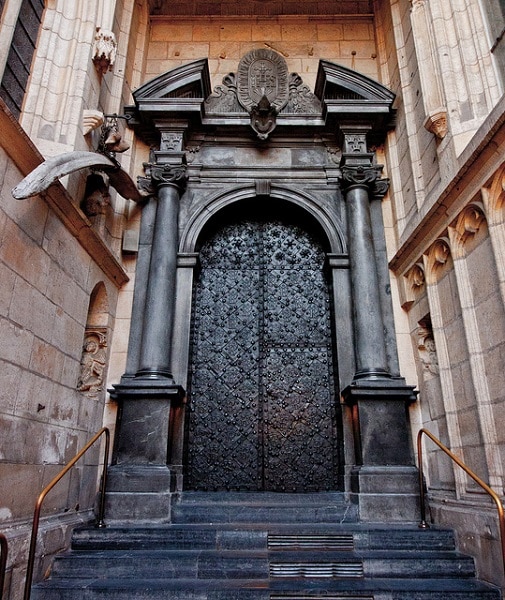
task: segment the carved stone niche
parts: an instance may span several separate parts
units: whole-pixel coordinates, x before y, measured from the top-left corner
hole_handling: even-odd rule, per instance
[[[481,227],[486,221],[483,206],[479,203],[474,203],[469,205],[462,211],[458,217],[455,228],[458,235],[459,243],[464,245],[467,241],[475,236]]]
[[[79,379],[77,385],[77,390],[84,393],[88,396],[97,396],[103,389],[103,384],[106,364],[107,348],[106,328],[87,328],[85,333],[81,361],[81,367]]]
[[[412,290],[416,292],[424,287],[425,281],[425,276],[423,264],[417,263],[407,272],[407,278]]]
[[[448,238],[443,237],[438,239],[433,243],[428,252],[428,268],[429,270],[427,274],[430,282],[436,280],[438,272],[451,261],[451,251]]]

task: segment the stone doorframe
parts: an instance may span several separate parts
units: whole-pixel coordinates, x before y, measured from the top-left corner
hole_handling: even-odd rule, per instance
[[[295,73],[288,77],[284,59],[270,50],[248,52],[239,65],[238,77],[231,73],[212,94],[207,60],[196,61],[153,79],[134,93],[135,106],[126,109],[137,135],[154,146],[142,185],[152,196],[143,211],[127,371],[111,392],[120,407],[114,466],[111,470],[108,499],[110,520],[170,521],[170,494],[180,488],[184,389],[180,384],[187,362],[172,359],[172,343],[179,357],[188,357],[193,269],[197,266],[196,241],[207,219],[229,203],[257,195],[277,197],[302,206],[320,223],[333,248],[328,260],[338,284],[334,289],[352,300],[353,309],[347,321],[337,325],[353,350],[352,356],[339,356],[339,371],[345,375],[342,397],[351,410],[354,458],[349,493],[359,505],[361,520],[415,520],[417,511],[416,478],[406,408],[417,397],[398,372],[390,298],[386,297],[387,261],[381,247],[383,233],[380,212],[374,208],[388,190],[388,180],[381,178],[382,167],[377,164],[369,146],[383,142],[392,122],[394,94],[381,85],[360,74],[327,61],[321,61],[313,95]],[[190,219],[184,231],[179,231],[179,206],[185,191],[188,177],[186,140],[195,132],[228,131],[249,140],[255,134],[259,144],[267,145],[277,132],[333,136],[342,150],[340,164],[325,175],[342,193],[347,232],[311,197],[273,179],[258,178],[253,184],[243,182],[214,197]],[[256,86],[266,67],[271,78],[263,88]]]

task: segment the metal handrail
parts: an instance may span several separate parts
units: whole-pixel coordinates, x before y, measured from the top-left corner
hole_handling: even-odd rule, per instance
[[[2,600],[5,581],[6,570],[7,564],[8,548],[8,544],[6,536],[2,533],[0,533],[0,548],[1,552],[0,557],[0,600]]]
[[[103,469],[99,491],[99,504],[98,513],[95,526],[101,528],[105,527],[104,517],[105,503],[105,492],[107,477],[107,467],[110,444],[110,433],[108,427],[103,427],[59,473],[43,490],[39,495],[35,506],[30,544],[23,600],[28,600],[30,599],[35,557],[35,552],[42,504],[46,496],[63,477],[103,434],[105,437],[105,443]]]
[[[423,428],[419,430],[417,437],[417,446],[419,465],[419,479],[420,499],[421,521],[418,526],[425,529],[430,527],[426,520],[426,508],[424,494],[424,480],[422,450],[422,437],[424,433],[428,437],[447,455],[460,467],[492,498],[496,505],[498,513],[500,537],[504,572],[505,574],[505,516],[503,504],[498,494],[481,479],[437,438],[427,430]]]

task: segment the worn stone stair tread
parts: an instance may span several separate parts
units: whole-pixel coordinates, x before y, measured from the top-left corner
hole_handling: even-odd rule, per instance
[[[235,523],[223,523],[217,525],[192,523],[188,524],[174,524],[163,526],[138,526],[134,527],[113,525],[101,530],[91,526],[75,529],[72,541],[72,549],[91,548],[115,549],[142,548],[143,543],[149,548],[171,545],[178,548],[192,547],[196,544],[200,547],[222,547],[225,543],[230,544],[233,537],[239,542],[241,537],[250,547],[254,542],[258,547],[267,546],[269,536],[292,535],[337,535],[352,534],[354,549],[372,549],[386,548],[390,545],[396,548],[418,550],[430,549],[445,550],[453,550],[455,546],[453,531],[442,528],[432,528],[422,531],[416,526],[396,526],[348,524],[329,524],[291,523],[287,524]]]
[[[379,579],[364,578],[351,580],[308,578],[281,580],[257,579],[200,580],[194,579],[157,579],[138,578],[131,580],[120,578],[80,578],[73,581],[55,580],[47,580],[37,585],[40,590],[46,587],[66,587],[90,589],[134,589],[175,591],[206,590],[266,590],[278,592],[283,591],[302,594],[328,592],[365,592],[370,593],[383,591],[428,592],[463,592],[467,593],[488,592],[490,598],[501,598],[498,587],[475,580],[461,579],[437,579],[425,578],[421,580],[417,579],[387,578]]]

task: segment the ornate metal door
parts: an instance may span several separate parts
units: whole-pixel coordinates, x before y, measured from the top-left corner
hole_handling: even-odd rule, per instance
[[[225,226],[211,236],[201,248],[201,274],[195,290],[187,463],[188,489],[217,490],[321,491],[336,488],[339,451],[338,405],[335,401],[329,295],[323,271],[325,252],[315,237],[297,225],[271,220],[249,218]]]

